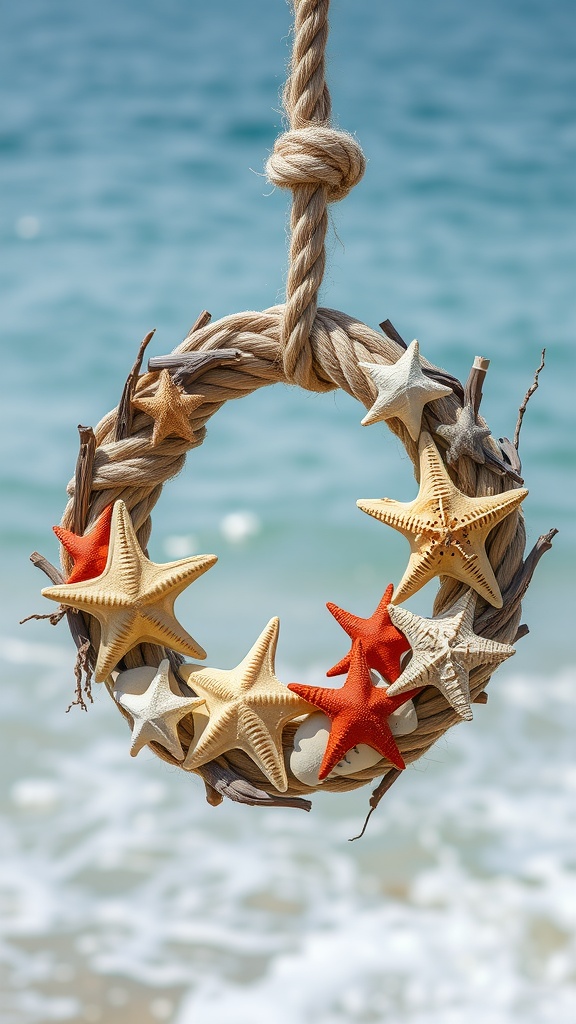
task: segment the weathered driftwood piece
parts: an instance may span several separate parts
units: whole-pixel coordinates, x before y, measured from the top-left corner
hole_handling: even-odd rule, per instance
[[[284,797],[272,795],[256,787],[232,769],[223,756],[195,770],[203,779],[207,788],[207,797],[212,806],[216,806],[220,801],[215,801],[210,791],[214,792],[221,796],[225,796],[233,801],[254,806],[283,807],[291,807],[311,811],[311,801],[298,797]]]
[[[79,425],[78,429],[80,437],[80,447],[76,465],[72,517],[73,524],[72,531],[76,534],[80,535],[84,533],[87,522],[92,483],[94,458],[96,447],[96,440],[92,427]]]
[[[148,371],[155,371],[165,369],[173,371],[172,376],[175,383],[184,387],[188,387],[209,368],[221,365],[228,362],[239,362],[242,358],[242,353],[237,349],[217,349],[209,351],[178,355],[173,354],[162,356],[152,357],[148,362]]]
[[[155,328],[147,334],[141,343],[136,360],[127,378],[118,407],[114,439],[117,443],[130,436],[133,417],[134,413],[132,401],[139,375],[145,351],[155,332]]]
[[[535,373],[533,381],[526,394],[520,407],[513,442],[514,447],[518,452],[520,434],[523,418],[529,401],[531,397],[537,389],[539,385],[539,376],[545,365],[545,359],[546,349],[544,348],[541,353],[541,361]]]
[[[354,841],[363,837],[370,819],[383,797],[402,774],[401,770],[392,767],[386,774],[371,795],[369,802],[370,809],[366,817],[362,828],[359,834],[349,839],[349,841]]]
[[[510,584],[503,593],[503,605],[502,609],[486,608],[475,620],[475,629],[489,638],[495,635],[516,613],[531,581],[535,569],[542,555],[551,549],[553,539],[559,531],[554,528],[545,534],[541,535],[529,554],[515,574]]]
[[[55,615],[53,624],[57,624],[65,614],[71,635],[77,648],[77,655],[74,671],[76,682],[76,698],[68,705],[67,712],[76,705],[87,711],[86,699],[93,703],[91,684],[96,657],[96,654],[92,646],[87,621],[83,613],[62,607],[60,612]],[[30,561],[38,568],[46,574],[53,584],[58,585],[65,582],[62,573],[43,556],[37,552],[33,552],[30,557]]]
[[[513,476],[517,474],[516,479],[523,482],[522,477],[520,476],[522,468],[521,461],[517,450],[509,439],[505,437],[500,437],[498,441],[499,446],[504,458],[504,463],[508,472]]]

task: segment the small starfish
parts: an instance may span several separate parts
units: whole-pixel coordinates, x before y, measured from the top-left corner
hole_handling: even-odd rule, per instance
[[[98,518],[91,531],[83,536],[78,535],[60,526],[54,526],[53,530],[63,546],[74,560],[74,566],[67,580],[67,584],[75,583],[99,576],[104,570],[107,561],[113,505],[109,504]]]
[[[490,427],[480,427],[476,422],[476,415],[471,404],[466,404],[458,411],[455,423],[451,424],[443,424],[437,427],[435,432],[450,443],[446,455],[447,462],[452,465],[462,456],[468,456],[479,464],[485,464],[485,456],[482,444],[483,440],[491,434]]]
[[[389,584],[376,610],[370,618],[363,618],[353,615],[330,602],[326,603],[328,609],[352,640],[361,639],[368,667],[377,670],[386,681],[394,682],[401,673],[400,662],[401,655],[409,649],[409,644],[405,637],[397,630],[391,621],[388,609],[393,593],[393,584]],[[351,651],[339,662],[326,672],[326,676],[331,677],[348,672],[350,665]]]
[[[144,412],[154,420],[154,425],[151,443],[154,447],[167,437],[172,436],[180,437],[192,443],[197,440],[196,434],[189,422],[189,416],[204,403],[204,396],[185,394],[173,381],[168,370],[164,369],[160,374],[156,391],[152,397],[136,397],[132,399],[133,407]]]
[[[411,596],[435,576],[448,575],[474,588],[488,603],[498,608],[502,607],[502,596],[484,547],[486,538],[495,525],[517,508],[528,492],[524,487],[491,496],[468,497],[453,484],[430,434],[422,432],[419,444],[420,472],[420,488],[417,499],[405,504],[389,498],[357,501],[362,510],[399,531],[410,541],[411,553],[406,571],[394,593],[394,605]]]
[[[193,770],[233,749],[242,750],[252,759],[275,787],[283,793],[288,785],[282,745],[282,731],[287,722],[310,711],[310,707],[279,681],[274,672],[274,661],[279,629],[279,620],[273,617],[241,664],[231,671],[190,665],[183,665],[180,672],[191,688],[206,701],[210,715],[208,722],[196,745],[192,744],[183,765],[184,769]]]
[[[133,722],[130,753],[134,757],[145,746],[151,742],[155,742],[163,746],[178,760],[183,760],[184,754],[177,731],[178,723],[205,702],[203,698],[183,696],[175,693],[171,687],[170,665],[168,659],[164,659],[156,669],[147,666],[120,673],[114,685],[114,699],[131,715]]]
[[[288,684],[288,688],[325,713],[332,721],[330,735],[318,776],[320,780],[326,778],[350,749],[363,743],[377,751],[399,769],[405,769],[405,764],[394,739],[387,719],[399,707],[418,692],[417,688],[396,698],[383,688],[374,686],[371,680],[361,640],[353,640],[350,668],[346,681],[341,688],[320,687],[294,683]]]
[[[128,510],[120,499],[114,504],[107,564],[102,574],[94,579],[42,589],[43,596],[69,607],[78,609],[96,617],[101,625],[101,636],[95,673],[96,681],[103,681],[126,653],[135,646],[145,641],[166,646],[185,654],[202,658],[206,656],[204,651],[176,620],[173,609],[175,599],[186,587],[211,567],[217,560],[214,555],[195,556],[168,563],[158,564],[151,561],[142,553]]]
[[[359,365],[365,369],[377,388],[377,398],[361,422],[363,426],[397,417],[403,422],[413,440],[417,440],[420,432],[423,407],[430,402],[452,393],[452,389],[433,380],[423,373],[418,341],[414,340],[396,362],[390,365],[360,362]]]
[[[469,590],[442,614],[433,618],[424,618],[416,615],[404,608],[391,606],[390,615],[395,624],[407,635],[413,651],[411,660],[402,674],[389,690],[394,695],[412,691],[413,687],[429,685],[436,687],[459,715],[466,720],[473,719],[470,704],[469,675],[472,668],[482,665],[499,664],[515,653],[514,647],[487,639],[474,633],[472,628],[477,595]]]

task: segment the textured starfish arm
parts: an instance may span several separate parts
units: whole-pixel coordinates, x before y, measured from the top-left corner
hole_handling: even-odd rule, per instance
[[[327,677],[333,677],[347,673],[350,667],[351,657],[351,649],[346,656],[326,672]]]
[[[42,596],[69,607],[98,616],[93,592],[86,588],[86,583],[82,582],[77,584],[63,584],[41,589]],[[118,609],[129,608],[131,603],[130,599],[124,592],[112,590],[106,593],[98,602],[108,609]]]
[[[138,643],[142,640],[154,643],[158,643],[191,657],[203,659],[206,657],[206,652],[169,612],[159,607],[155,607],[151,609],[144,608],[141,613],[143,634]]]
[[[193,740],[182,766],[188,770],[193,770],[231,750],[238,748],[238,719],[237,710],[234,706],[222,709],[215,713],[207,703],[210,714],[207,725],[201,734],[196,744]]]
[[[283,757],[281,737],[282,733],[282,724],[278,725],[272,732],[252,708],[243,707],[239,719],[239,746],[261,769],[273,785],[281,792],[285,792],[288,786],[286,770]]]
[[[413,535],[428,527],[428,522],[421,516],[417,516],[415,509],[415,502],[406,503],[398,502],[393,499],[384,498],[380,499],[358,499],[356,503],[361,510],[403,534],[410,540]]]
[[[489,496],[472,497],[467,499],[469,511],[469,515],[467,519],[468,524],[473,525],[477,535],[485,538],[493,527],[505,518],[520,505],[529,492],[527,488],[518,488],[495,495]]]
[[[190,557],[177,562],[158,564],[150,562],[145,567],[142,578],[142,599],[146,602],[160,601],[168,586],[170,590],[169,599],[172,607],[175,600],[188,586],[202,575],[217,562],[217,556],[211,554]]]
[[[411,553],[406,569],[398,585],[394,591],[392,602],[395,605],[409,598],[439,574],[438,560],[432,548],[422,553],[416,552]]]

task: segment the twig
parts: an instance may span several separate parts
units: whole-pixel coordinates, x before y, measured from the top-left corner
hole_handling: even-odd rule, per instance
[[[67,711],[76,704],[87,710],[84,696],[93,704],[91,689],[92,672],[96,659],[90,639],[90,635],[87,623],[83,613],[69,608],[61,608],[65,614],[72,638],[77,648],[77,654],[74,672],[76,679],[76,699],[68,706]],[[30,557],[31,562],[38,568],[45,573],[54,585],[59,585],[65,582],[62,573],[45,558],[37,552],[33,552]],[[62,613],[54,613],[55,625],[62,617]],[[86,677],[82,684],[82,672]],[[84,695],[82,690],[84,686]]]
[[[405,350],[407,349],[407,344],[395,328],[389,319],[385,319],[379,326],[387,337],[396,342]]]
[[[525,560],[514,576],[510,584],[503,594],[503,606],[499,610],[489,606],[478,616],[474,623],[475,631],[490,639],[494,637],[515,613],[531,581],[533,574],[540,559],[544,553],[551,549],[553,538],[558,534],[558,529],[551,529],[547,534],[541,535]]]
[[[155,329],[146,335],[141,343],[137,357],[124,386],[117,413],[115,433],[115,441],[121,441],[130,436],[133,414],[132,399],[136,386],[146,348],[155,333]]]
[[[472,406],[475,416],[477,416],[481,402],[483,384],[490,364],[490,360],[481,356],[475,356],[474,361],[467,380],[464,391],[464,403]]]
[[[297,797],[274,797],[257,788],[233,771],[225,759],[222,757],[217,760],[209,762],[195,770],[209,787],[218,794],[226,797],[233,801],[254,806],[283,807],[290,807],[302,809],[308,811],[312,808],[311,801]],[[217,806],[213,799],[207,789],[207,796],[212,805]]]
[[[538,387],[539,383],[539,375],[545,365],[545,359],[546,349],[544,348],[541,353],[541,361],[539,366],[535,373],[533,382],[528,390],[520,407],[513,442],[515,449],[518,450],[520,433],[522,422],[529,400]]]
[[[210,322],[211,318],[211,314],[207,310],[203,310],[199,315],[186,336],[184,342],[188,340],[191,336]]]
[[[80,447],[75,470],[75,483],[73,499],[72,522],[72,529],[75,534],[82,535],[86,527],[93,474],[93,466],[96,447],[96,439],[92,428],[78,425],[78,429],[80,437]]]
[[[370,808],[361,831],[357,836],[351,837],[348,841],[354,841],[363,837],[371,816],[376,809],[380,801],[386,793],[400,776],[404,772],[400,769],[393,768],[388,771],[372,794],[369,801]]]
[[[239,362],[242,357],[242,351],[235,349],[216,349],[212,350],[153,357],[148,362],[148,371],[154,371],[165,369],[172,371],[175,384],[187,387],[209,368],[220,365],[226,362]]]

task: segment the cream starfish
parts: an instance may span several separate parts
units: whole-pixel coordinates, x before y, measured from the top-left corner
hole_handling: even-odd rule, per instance
[[[183,760],[184,754],[177,731],[178,722],[205,703],[203,698],[195,697],[186,697],[176,693],[171,686],[170,662],[165,658],[157,668],[145,666],[119,673],[114,685],[114,699],[131,715],[133,722],[130,753],[134,757],[145,746],[153,741],[163,746],[178,760]]]
[[[206,653],[175,619],[173,608],[175,599],[186,587],[211,567],[217,560],[215,555],[195,556],[168,563],[158,564],[151,561],[142,553],[128,510],[122,500],[114,504],[107,564],[99,577],[69,585],[64,584],[42,589],[42,595],[66,606],[84,611],[98,619],[102,629],[95,674],[96,681],[103,681],[131,648],[145,641],[166,646],[193,657],[204,658]]]
[[[417,499],[406,504],[388,498],[357,501],[359,508],[402,533],[410,541],[411,553],[406,571],[394,593],[393,602],[397,604],[410,597],[436,575],[447,575],[469,585],[494,607],[502,607],[502,596],[484,547],[485,541],[492,528],[518,507],[528,491],[523,487],[492,496],[470,497],[461,492],[452,482],[430,435],[423,431],[419,444],[420,468],[420,487]]]
[[[191,747],[182,767],[189,769],[195,769],[232,749],[240,749],[250,757],[279,791],[284,792],[288,787],[282,747],[282,731],[287,722],[312,710],[310,705],[279,682],[274,673],[274,661],[279,629],[279,620],[273,617],[241,664],[230,671],[184,664],[180,670],[183,677],[197,694],[205,699],[210,713],[209,721],[196,746]]]
[[[412,439],[417,440],[419,436],[423,409],[426,404],[452,393],[452,389],[433,380],[423,373],[418,341],[414,340],[399,359],[391,365],[375,364],[360,362],[359,365],[365,369],[377,388],[378,393],[375,402],[361,421],[362,425],[367,425],[383,420],[398,418],[405,424]]]
[[[498,664],[515,653],[514,648],[479,636],[472,629],[476,600],[476,594],[469,590],[447,610],[435,618],[425,618],[415,615],[407,609],[390,605],[389,612],[394,625],[407,636],[412,648],[412,658],[397,681],[389,686],[388,693],[392,696],[423,686],[430,685],[436,687],[460,716],[467,720],[473,719],[470,703],[469,674],[472,668],[482,665]]]
[[[205,396],[185,394],[173,381],[168,370],[164,369],[160,374],[156,391],[151,397],[136,397],[132,399],[133,407],[144,412],[154,419],[154,424],[151,443],[155,446],[168,436],[176,436],[192,442],[196,441],[196,435],[189,421],[190,414],[201,406]]]

